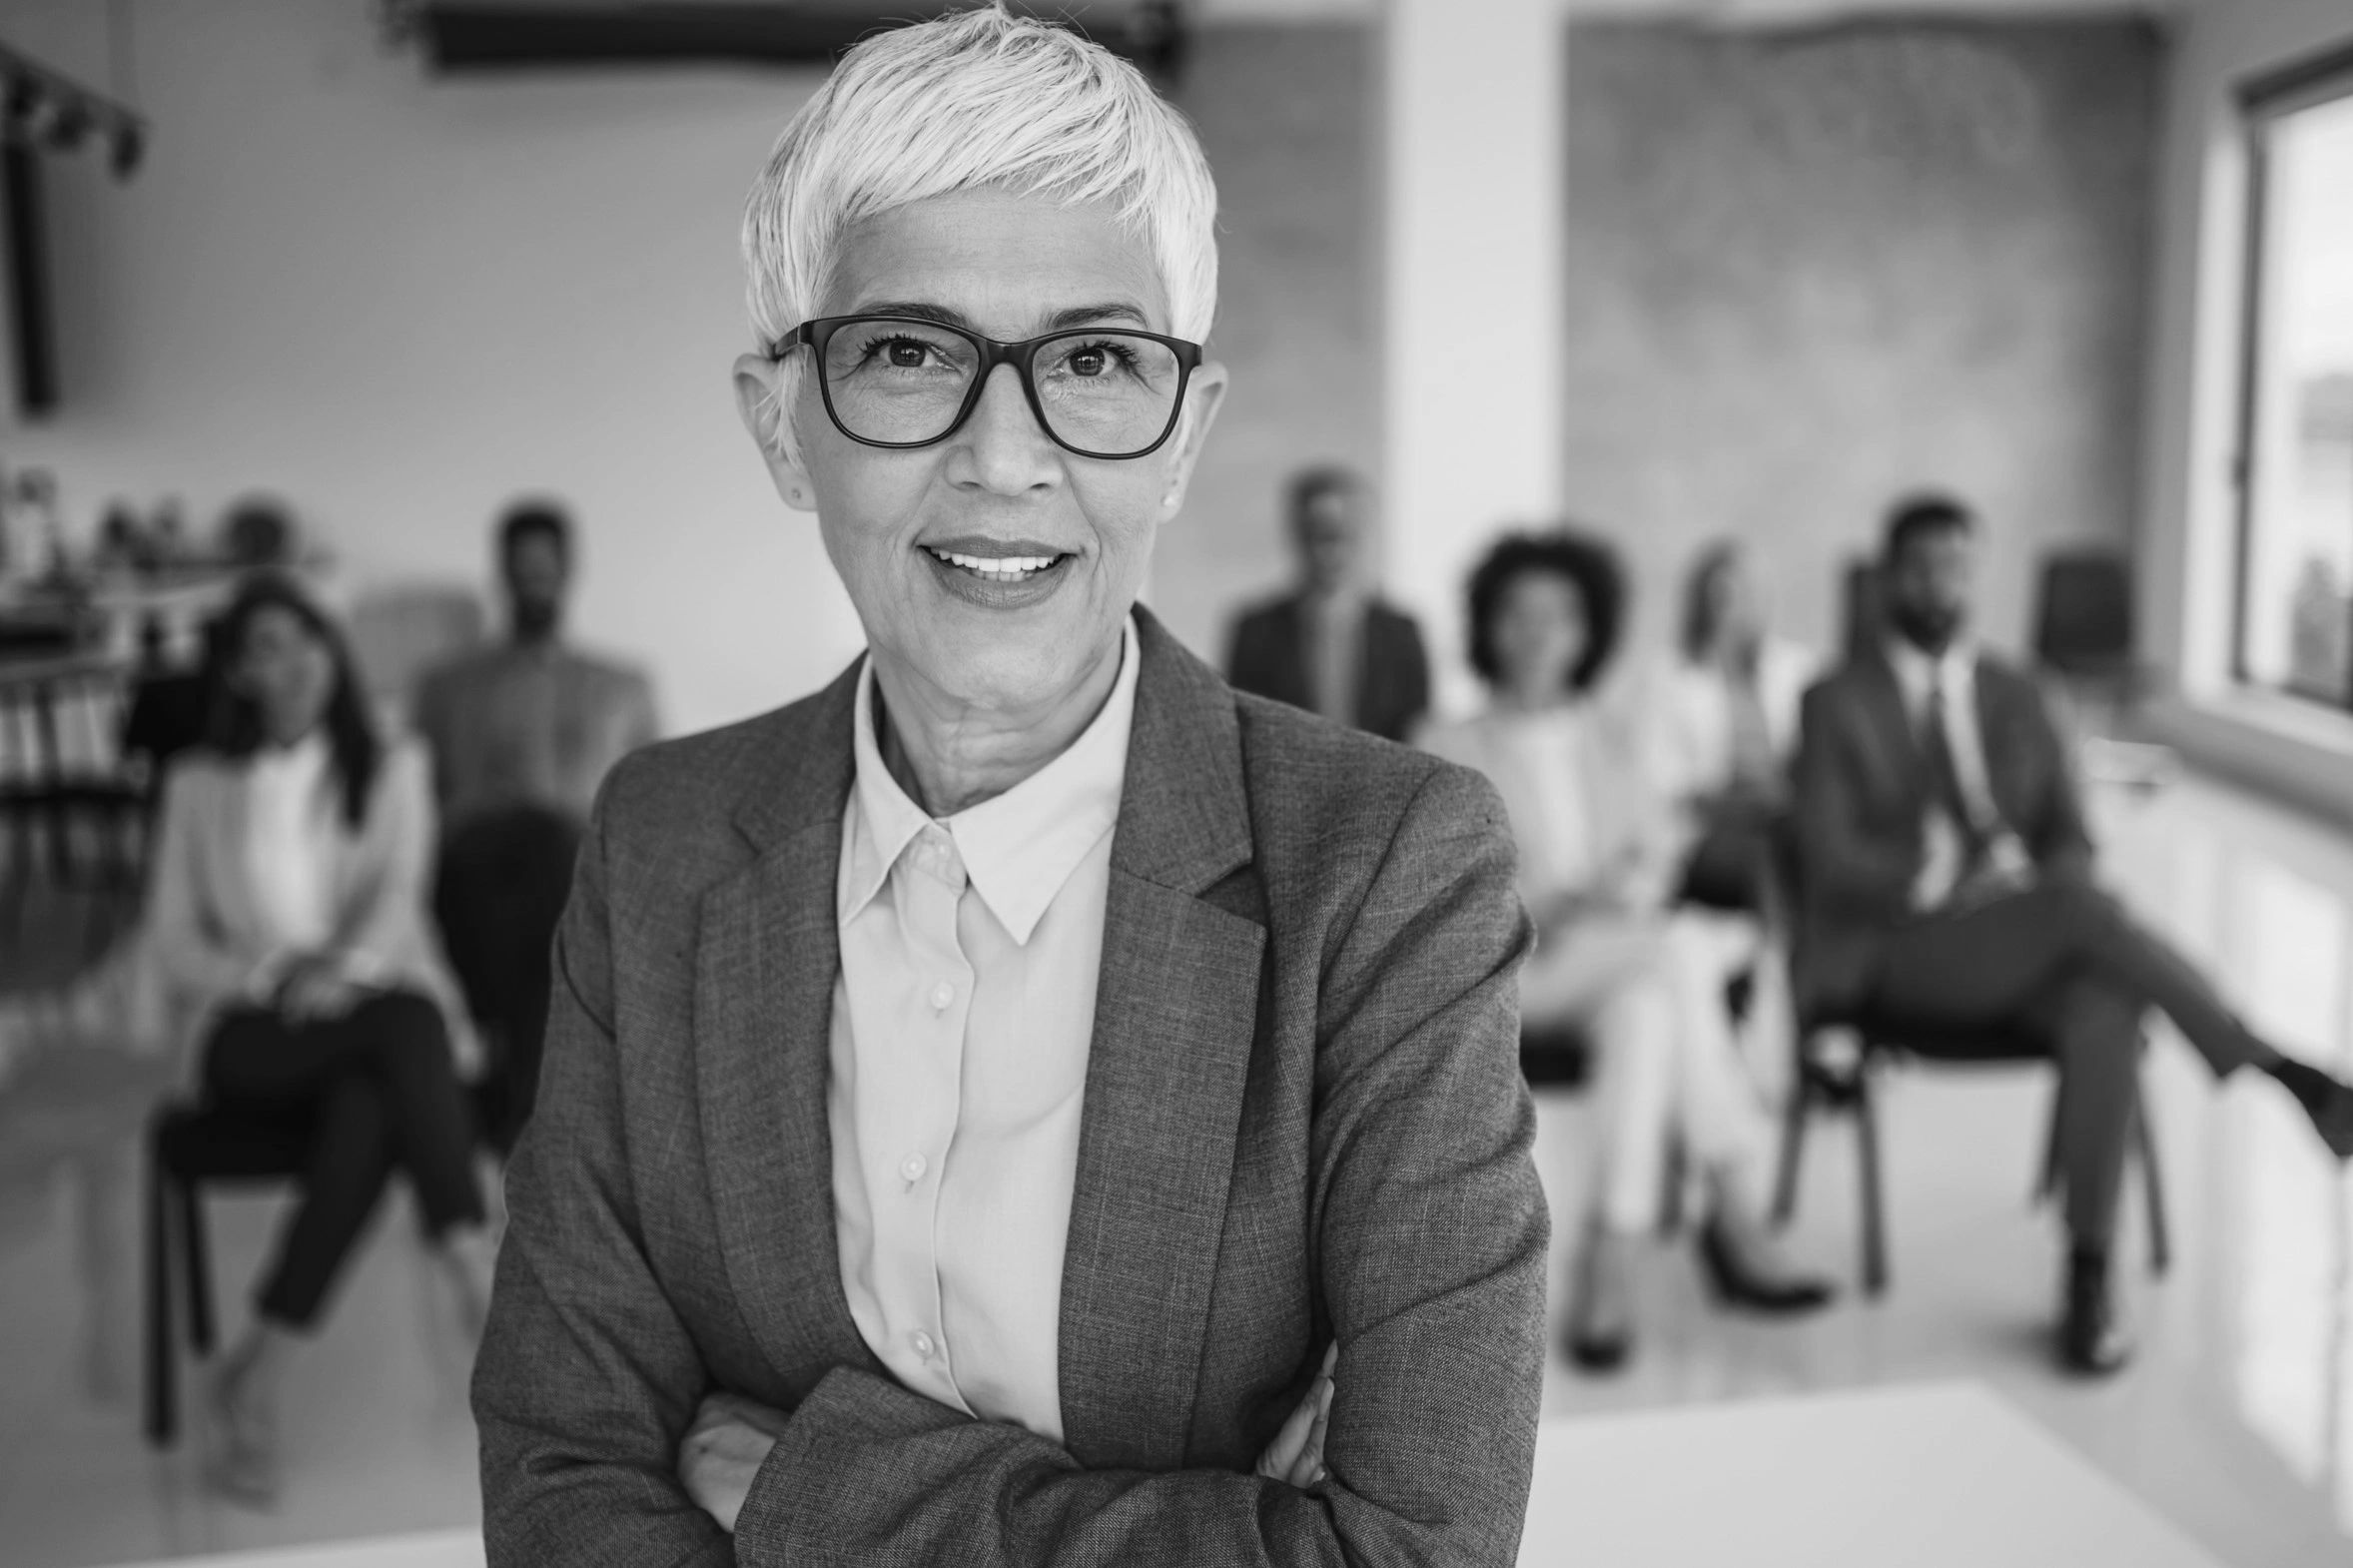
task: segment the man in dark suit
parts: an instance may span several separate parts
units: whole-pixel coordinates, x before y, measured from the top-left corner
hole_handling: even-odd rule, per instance
[[[1300,565],[1300,584],[1291,594],[1244,611],[1234,623],[1226,664],[1227,678],[1235,688],[1298,706],[1391,740],[1403,740],[1428,705],[1428,666],[1419,630],[1413,618],[1388,604],[1362,584],[1359,574],[1364,482],[1346,468],[1323,466],[1303,470],[1290,483],[1288,514]]]
[[[1802,874],[1801,1001],[1814,1019],[1858,1021],[1931,1057],[2009,1054],[2017,1037],[2046,1043],[2061,1073],[2058,1158],[2071,1250],[2058,1350],[2065,1365],[2089,1373],[2115,1370],[2130,1354],[2108,1284],[2108,1253],[2137,1089],[2143,1013],[2162,1010],[2219,1077],[2248,1066],[2273,1075],[2294,1094],[2339,1159],[2353,1155],[2353,1090],[2258,1039],[2187,960],[2141,926],[2093,882],[2094,857],[2069,754],[2036,685],[1966,637],[1976,523],[1961,503],[1933,495],[1904,502],[1890,516],[1882,562],[1886,635],[1808,693],[1796,793]]]

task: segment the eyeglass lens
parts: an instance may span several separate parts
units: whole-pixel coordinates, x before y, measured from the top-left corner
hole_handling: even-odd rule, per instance
[[[850,321],[834,333],[824,353],[823,371],[835,415],[849,433],[861,439],[893,443],[924,442],[946,434],[964,403],[982,357],[973,343],[951,331],[916,321]],[[1180,363],[1172,349],[1147,337],[1115,331],[1087,331],[1040,344],[1030,367],[1039,406],[1053,435],[1071,446],[1108,456],[1142,450],[1160,439],[1172,418],[1182,378]]]

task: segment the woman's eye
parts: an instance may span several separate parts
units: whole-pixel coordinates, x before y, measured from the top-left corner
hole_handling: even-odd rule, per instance
[[[1108,368],[1109,357],[1107,351],[1099,347],[1088,347],[1074,352],[1067,361],[1067,366],[1073,373],[1083,377],[1101,376]]]
[[[908,369],[920,369],[925,362],[926,350],[924,345],[908,340],[894,340],[886,346],[887,363],[895,368]]]

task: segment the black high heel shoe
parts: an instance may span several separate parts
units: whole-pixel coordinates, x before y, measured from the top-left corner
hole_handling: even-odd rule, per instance
[[[1771,1315],[1795,1315],[1824,1308],[1836,1295],[1835,1287],[1824,1278],[1803,1276],[1770,1279],[1750,1272],[1720,1225],[1712,1222],[1701,1228],[1698,1239],[1698,1254],[1703,1270],[1721,1304]]]
[[[1630,1356],[1633,1337],[1631,1327],[1623,1327],[1606,1334],[1589,1333],[1572,1324],[1564,1337],[1564,1346],[1571,1362],[1581,1370],[1596,1373],[1612,1372],[1623,1366]]]

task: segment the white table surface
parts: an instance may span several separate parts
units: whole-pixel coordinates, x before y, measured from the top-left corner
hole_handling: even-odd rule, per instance
[[[2218,1568],[2216,1561],[2108,1478],[1989,1391],[1973,1383],[1955,1382],[1552,1420],[1542,1426],[1519,1568]],[[479,1533],[462,1530],[176,1560],[169,1568],[482,1568]]]
[[[2218,1568],[2217,1561],[2116,1483],[1980,1384],[1951,1382],[1546,1421],[1542,1427],[1519,1568]]]

